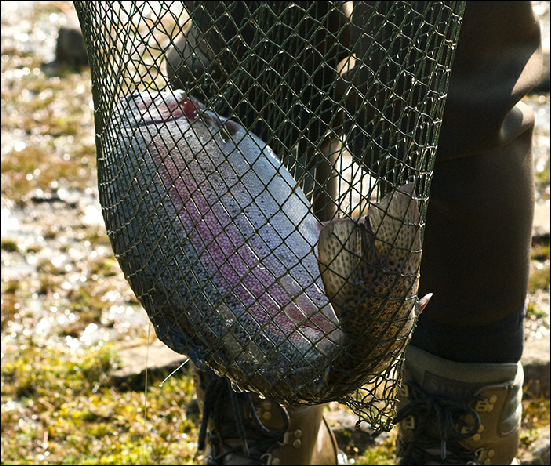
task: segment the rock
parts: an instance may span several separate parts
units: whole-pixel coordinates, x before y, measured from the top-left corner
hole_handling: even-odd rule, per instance
[[[80,28],[59,28],[55,54],[55,62],[58,64],[65,64],[76,67],[84,66],[88,66],[88,59],[87,52],[82,34]]]
[[[120,369],[116,370],[111,373],[115,385],[122,389],[141,391],[145,389],[146,383],[146,371],[148,375],[150,385],[152,378],[161,378],[161,380],[188,360],[186,356],[174,352],[158,340],[148,345],[142,345],[123,349],[119,351],[119,356],[121,360]]]
[[[524,352],[521,361],[523,365],[525,374],[525,386],[528,386],[527,391],[534,397],[544,396],[549,397],[550,393],[550,336],[547,335],[541,338],[528,341],[525,345]]]
[[[42,64],[41,70],[49,76],[55,76],[68,68],[73,71],[79,72],[81,67],[89,65],[87,52],[82,34],[80,28],[77,27],[69,28],[64,27],[59,29],[55,52],[55,57],[54,61]]]

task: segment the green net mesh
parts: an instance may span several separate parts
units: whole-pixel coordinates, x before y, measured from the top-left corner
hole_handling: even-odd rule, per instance
[[[111,243],[122,270],[153,323],[159,338],[175,351],[188,355],[198,367],[211,367],[218,375],[230,378],[236,390],[253,390],[284,404],[314,404],[337,400],[349,406],[376,430],[390,429],[401,378],[402,356],[424,301],[417,298],[423,227],[433,165],[452,63],[465,3],[461,2],[75,2],[91,65],[95,118],[100,201]]]

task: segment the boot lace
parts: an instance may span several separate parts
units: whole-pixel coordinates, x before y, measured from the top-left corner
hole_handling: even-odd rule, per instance
[[[231,389],[231,385],[229,379],[212,375],[206,386],[204,393],[204,400],[203,415],[199,432],[198,445],[198,450],[204,450],[208,432],[209,443],[215,447],[216,454],[209,458],[209,464],[223,464],[225,457],[231,454],[236,454],[257,463],[262,463],[264,453],[278,441],[283,441],[284,434],[289,428],[289,417],[287,411],[283,406],[276,404],[285,422],[281,430],[269,430],[258,417],[250,394],[245,392],[237,393]],[[231,402],[234,422],[230,422],[224,415],[227,411],[226,406],[229,398]],[[240,440],[238,447],[227,443],[226,439],[236,439],[236,432]],[[208,422],[212,418],[215,427],[212,432],[208,431]]]
[[[412,381],[408,381],[404,384],[409,386],[411,391],[410,402],[399,411],[393,422],[397,423],[410,416],[414,417],[416,423],[412,440],[400,446],[398,454],[402,457],[400,464],[458,464],[474,464],[476,460],[476,453],[465,448],[458,442],[476,434],[480,426],[480,419],[477,413],[468,403],[481,397],[476,396],[464,397],[458,397],[439,394],[428,391]],[[425,429],[427,421],[436,414],[440,437],[440,442],[426,434]],[[471,415],[475,422],[473,426],[469,426],[461,417],[465,415]],[[463,427],[467,427],[463,433]]]

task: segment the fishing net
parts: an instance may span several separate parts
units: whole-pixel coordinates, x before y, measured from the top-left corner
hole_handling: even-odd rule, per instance
[[[425,301],[417,296],[422,237],[434,158],[464,3],[456,2],[75,2],[89,57],[94,101],[100,203],[113,249],[127,280],[151,319],[159,339],[175,351],[188,355],[199,368],[208,367],[231,380],[235,390],[249,390],[285,404],[314,404],[336,400],[346,404],[375,430],[390,429],[401,379],[402,356]]]

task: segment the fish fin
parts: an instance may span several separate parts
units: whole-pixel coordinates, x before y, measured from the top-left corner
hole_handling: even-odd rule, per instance
[[[323,283],[325,288],[325,292],[330,302],[341,302],[346,301],[350,292],[350,287],[348,283],[358,265],[361,246],[356,222],[350,219],[336,219],[324,225],[320,233],[318,244],[318,262]]]
[[[433,295],[433,293],[428,293],[430,294],[427,294],[422,298],[418,300],[417,310],[417,314],[419,314],[425,309]]]
[[[415,198],[414,183],[409,183],[400,187],[395,191],[384,196],[380,202],[371,206],[368,212],[367,218],[371,228],[375,235],[375,245],[380,256],[385,259],[386,265],[391,269],[400,269],[406,260],[412,262],[411,267],[416,271],[420,257],[421,242],[420,235],[420,222],[419,203]]]
[[[367,224],[361,224],[357,221],[350,219],[336,219],[323,225],[318,242],[318,263],[326,294],[329,300],[335,307],[335,311],[339,317],[343,317],[339,307],[347,309],[354,307],[353,303],[357,302],[363,288],[363,282],[366,276],[364,269],[368,266],[368,262],[373,260],[373,243],[372,234]]]

